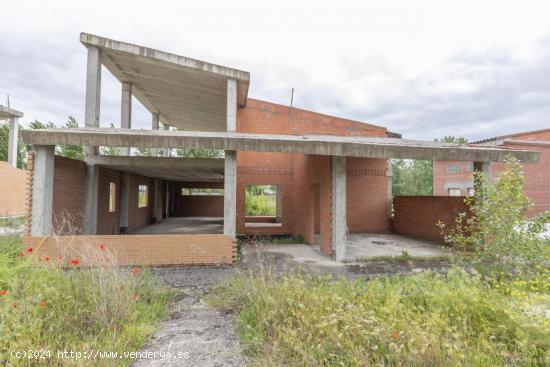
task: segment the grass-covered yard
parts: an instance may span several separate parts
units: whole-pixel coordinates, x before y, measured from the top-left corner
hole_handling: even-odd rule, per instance
[[[93,351],[135,352],[140,349],[146,339],[155,329],[157,322],[162,318],[172,292],[147,273],[146,269],[118,267],[110,255],[107,243],[86,254],[95,258],[89,267],[83,268],[79,267],[82,258],[52,258],[35,256],[35,249],[21,247],[18,238],[0,238],[0,365],[19,366],[127,366],[134,358],[108,359],[90,359],[58,358],[57,351],[72,351],[84,354]],[[30,351],[50,351],[50,356],[42,354],[43,358],[13,358],[13,351]]]

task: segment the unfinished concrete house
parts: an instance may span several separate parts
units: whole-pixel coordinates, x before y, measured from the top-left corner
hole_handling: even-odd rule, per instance
[[[32,183],[29,189],[30,217],[28,243],[36,245],[40,243],[43,251],[55,252],[55,243],[51,238],[43,239],[51,233],[66,234],[68,228],[78,236],[67,236],[74,247],[84,240],[116,247],[129,264],[198,264],[231,263],[235,258],[235,237],[241,234],[275,235],[282,234],[301,236],[306,243],[319,246],[321,252],[340,261],[346,258],[346,236],[351,233],[387,233],[391,231],[391,158],[474,161],[476,169],[485,169],[489,161],[501,161],[510,153],[525,162],[537,162],[538,154],[499,147],[465,146],[392,138],[385,127],[321,114],[249,98],[250,73],[148,48],[82,33],[80,40],[87,50],[85,128],[30,130],[22,131],[23,141],[34,146],[32,157]],[[121,129],[100,127],[100,98],[102,65],[121,82]],[[255,186],[273,202],[274,211],[257,216],[247,212],[246,201]],[[132,130],[131,100],[133,96],[151,112],[151,130]],[[54,145],[78,145],[87,147],[85,162],[54,155]],[[168,153],[177,149],[211,149],[223,151],[219,158],[198,158],[178,157]],[[119,156],[101,155],[98,147],[122,147]],[[151,148],[152,156],[132,156],[134,148]]]

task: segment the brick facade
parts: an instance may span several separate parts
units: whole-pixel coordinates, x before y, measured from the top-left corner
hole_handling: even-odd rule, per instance
[[[532,132],[520,133],[498,138],[497,139],[503,141],[503,146],[513,149],[536,151],[540,152],[540,159],[538,164],[524,164],[524,177],[525,181],[524,188],[525,193],[530,197],[534,205],[529,214],[534,215],[550,210],[550,130],[541,130]],[[450,188],[456,188],[461,190],[461,195],[468,195],[467,188],[473,188],[473,175],[470,162],[440,161],[435,161],[433,173],[434,195],[441,196],[448,196]],[[492,179],[496,179],[505,169],[505,163],[494,163],[490,164],[490,170]],[[458,172],[449,172],[457,169],[453,167],[458,167]]]
[[[26,201],[26,191],[28,176],[28,171],[12,167],[9,163],[0,160],[0,187],[5,188],[9,188],[9,190],[0,190],[0,217],[7,216],[20,216],[25,215],[27,210]]]
[[[393,201],[394,216],[392,222],[392,226],[394,233],[414,238],[435,242],[442,244],[444,243],[440,228],[436,224],[442,221],[447,227],[452,227],[458,214],[468,212],[468,207],[464,202],[465,197],[451,196],[396,196]]]

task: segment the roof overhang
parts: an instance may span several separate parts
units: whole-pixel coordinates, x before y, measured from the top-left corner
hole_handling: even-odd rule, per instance
[[[21,112],[6,106],[0,105],[0,120],[6,119],[17,118],[23,117],[23,113]]]
[[[44,145],[116,146],[121,147],[170,148],[183,147],[197,149],[212,149],[269,152],[300,153],[322,155],[379,158],[394,158],[428,160],[447,160],[487,162],[496,161],[503,161],[510,155],[525,163],[538,163],[539,152],[510,149],[506,147],[493,147],[469,145],[460,145],[427,141],[390,138],[332,136],[328,135],[277,135],[222,132],[209,132],[146,130],[95,128],[76,128],[74,129],[50,129],[24,130],[20,133],[25,144]]]
[[[210,159],[171,157],[126,156],[91,156],[86,158],[87,163],[110,169],[161,179],[186,182],[223,182],[224,168],[224,159]]]
[[[237,80],[237,106],[246,106],[250,77],[249,72],[239,70],[173,54],[149,48],[81,32],[80,41],[87,47],[94,46],[100,48],[102,64],[120,81],[132,84],[132,93],[149,111],[159,113],[161,122],[183,129],[192,129],[206,131],[226,131],[227,87],[227,79]]]

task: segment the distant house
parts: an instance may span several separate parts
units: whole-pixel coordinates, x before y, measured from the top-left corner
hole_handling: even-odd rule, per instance
[[[534,131],[524,132],[490,138],[474,142],[473,144],[479,144],[540,152],[540,159],[539,164],[524,164],[525,183],[524,188],[527,195],[533,200],[534,207],[530,213],[534,215],[550,210],[550,129],[543,129]],[[473,178],[473,162],[445,161],[434,161],[433,178],[434,196],[462,196],[473,195],[474,191]],[[500,162],[492,162],[490,166],[490,177],[495,180],[505,168],[505,164]]]

